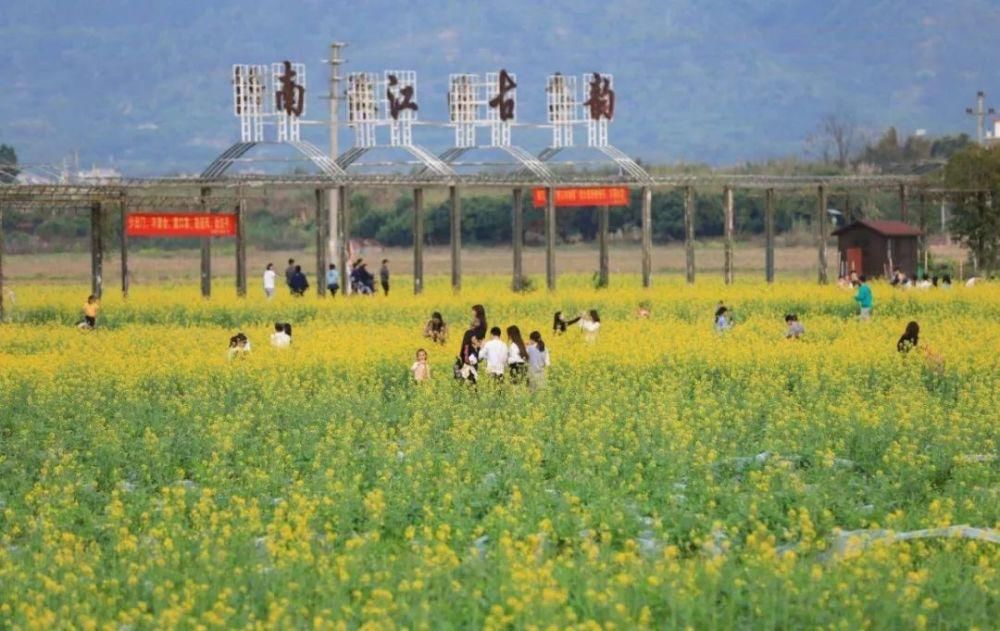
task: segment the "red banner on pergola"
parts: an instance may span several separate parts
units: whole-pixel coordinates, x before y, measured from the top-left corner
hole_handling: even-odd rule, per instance
[[[627,206],[630,200],[628,187],[575,187],[573,188],[558,188],[554,189],[556,207],[609,206]],[[533,193],[534,207],[544,207],[546,203],[546,188],[534,188]]]
[[[130,213],[126,220],[126,233],[130,236],[171,237],[214,237],[235,236],[237,231],[237,216],[233,214],[178,213]]]

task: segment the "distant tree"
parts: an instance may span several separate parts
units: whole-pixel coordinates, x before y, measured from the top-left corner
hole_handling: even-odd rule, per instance
[[[818,148],[825,164],[834,160],[839,168],[845,168],[853,156],[859,137],[859,131],[853,118],[843,113],[828,113],[821,119],[817,133],[808,139],[808,143]]]
[[[879,138],[874,145],[867,146],[863,152],[861,158],[862,162],[879,166],[886,166],[900,162],[902,158],[903,152],[900,146],[897,130],[893,127],[889,127]]]
[[[1000,262],[1000,147],[989,149],[974,145],[970,145],[952,156],[945,168],[944,177],[947,187],[969,191],[966,195],[959,199],[953,210],[951,225],[952,233],[962,239],[970,250],[981,270],[996,271]]]
[[[18,162],[16,152],[14,148],[5,144],[0,144],[0,182],[5,183],[10,183],[14,181],[20,172],[17,166]]]
[[[955,136],[950,135],[941,137],[934,140],[931,146],[931,157],[939,159],[948,159],[957,152],[969,146],[972,142],[968,134],[962,133]]]

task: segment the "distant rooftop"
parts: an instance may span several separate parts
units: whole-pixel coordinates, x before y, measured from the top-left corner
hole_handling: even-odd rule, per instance
[[[838,235],[852,228],[859,226],[864,226],[886,237],[915,236],[921,236],[923,233],[917,228],[901,221],[893,220],[875,220],[861,219],[833,231],[832,235]]]

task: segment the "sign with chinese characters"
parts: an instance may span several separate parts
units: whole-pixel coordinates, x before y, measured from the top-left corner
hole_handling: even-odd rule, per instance
[[[213,237],[236,236],[237,216],[233,214],[181,213],[147,213],[130,213],[126,219],[126,233],[130,236],[169,237]]]
[[[356,72],[348,74],[346,97],[348,122],[355,132],[355,146],[368,148],[377,146],[376,131],[377,126],[388,126],[390,131],[390,146],[412,146],[412,125],[418,118],[419,105],[417,101],[417,80],[415,71],[397,70],[385,70],[381,79],[375,72]]]
[[[629,189],[625,187],[579,187],[575,188],[560,188],[554,189],[556,207],[605,206],[627,206],[630,202]],[[533,193],[534,207],[546,207],[546,188],[534,188]]]
[[[510,146],[510,128],[516,121],[516,75],[502,68],[499,72],[486,73],[485,77],[477,74],[453,74],[449,76],[448,102],[449,122],[456,130],[455,139],[455,147],[470,148],[476,146],[476,136],[475,131],[477,127],[489,127],[491,132],[491,146]]]
[[[300,141],[300,118],[306,114],[306,85],[304,64],[285,61],[268,66],[261,64],[234,64],[232,74],[234,113],[241,121],[241,141],[246,142],[264,142],[264,124],[273,122],[277,128],[277,141]]]
[[[547,115],[553,134],[552,147],[573,147],[573,129],[576,124],[586,123],[588,135],[588,147],[608,147],[608,123],[614,118],[615,106],[615,94],[612,75],[604,73],[594,72],[582,75],[583,90],[578,90],[578,82],[576,77],[556,73],[548,77],[546,87]]]

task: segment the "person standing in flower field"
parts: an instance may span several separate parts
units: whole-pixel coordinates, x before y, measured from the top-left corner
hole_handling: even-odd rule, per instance
[[[381,266],[379,272],[380,282],[384,292],[384,295],[387,296],[389,292],[389,284],[390,272],[388,266],[388,259],[382,259]]]
[[[527,349],[519,328],[515,325],[510,325],[506,331],[509,342],[507,364],[508,362],[511,383],[516,384],[522,383],[527,375]]]
[[[290,287],[293,296],[304,296],[309,287],[309,284],[306,276],[299,265],[296,265],[291,280]]]
[[[854,298],[859,307],[859,318],[862,320],[868,320],[871,318],[873,303],[873,295],[871,290],[867,283],[866,275],[860,275],[858,278],[858,288]]]
[[[417,350],[415,363],[411,366],[411,370],[415,383],[421,383],[429,380],[431,376],[430,367],[428,361],[428,354],[426,350],[422,348]]]
[[[268,263],[263,274],[263,287],[265,295],[270,300],[274,295],[275,291],[277,274],[272,263]]]
[[[295,260],[292,258],[288,258],[288,265],[285,270],[284,273],[286,281],[286,285],[292,290],[292,280],[296,270]]]
[[[529,343],[527,347],[528,365],[528,374],[529,384],[532,390],[536,390],[540,388],[544,387],[545,377],[545,372],[550,363],[550,358],[549,353],[539,331],[532,331],[529,336]]]
[[[96,328],[96,318],[100,309],[99,300],[96,295],[91,294],[87,299],[83,306],[83,319],[77,324],[78,328],[85,330],[92,330]]]
[[[490,329],[490,339],[482,347],[479,352],[479,362],[486,361],[486,370],[496,383],[502,382],[506,371],[509,354],[508,347],[501,339],[501,329],[495,326]]]
[[[331,297],[335,297],[340,283],[340,274],[336,267],[337,265],[330,263],[326,275],[326,282],[327,288]]]

